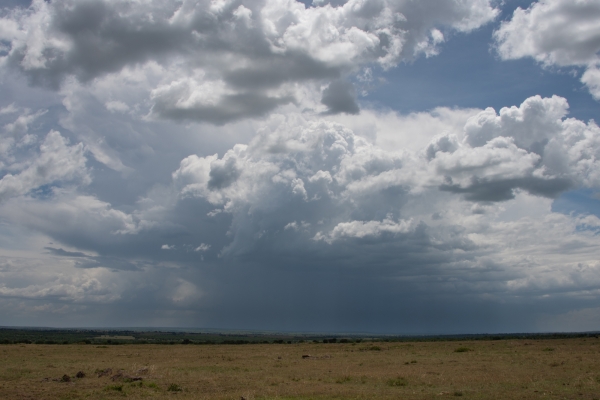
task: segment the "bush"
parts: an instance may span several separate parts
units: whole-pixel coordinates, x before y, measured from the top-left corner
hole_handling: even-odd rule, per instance
[[[472,351],[472,350],[466,347],[460,347],[456,349],[453,351],[459,353]]]
[[[408,382],[406,378],[402,377],[396,377],[398,378],[388,380],[387,383],[388,386],[396,387],[400,387],[407,386],[408,384]]]
[[[349,382],[353,379],[349,376],[343,376],[345,377],[338,378],[336,381],[336,383],[341,384],[348,382]]]
[[[167,391],[175,392],[179,392],[184,390],[177,384],[173,383],[172,383],[168,386]]]
[[[120,392],[124,391],[123,390],[123,385],[110,385],[105,388],[105,390],[112,390]]]

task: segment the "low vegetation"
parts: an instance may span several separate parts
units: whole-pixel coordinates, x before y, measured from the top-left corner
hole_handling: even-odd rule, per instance
[[[166,398],[175,399],[239,399],[254,400],[287,399],[431,399],[461,397],[467,399],[565,399],[600,400],[600,338],[553,339],[550,348],[548,340],[521,339],[476,341],[371,342],[307,340],[302,343],[282,343],[208,346],[135,344],[103,345],[71,344],[67,345],[13,344],[0,345],[0,399],[88,399],[92,400]]]

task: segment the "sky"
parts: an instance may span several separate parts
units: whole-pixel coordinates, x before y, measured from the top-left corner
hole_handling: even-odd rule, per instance
[[[179,327],[268,331],[421,334],[600,331],[600,127],[600,0],[303,0],[3,0],[0,8],[0,325],[64,327]]]

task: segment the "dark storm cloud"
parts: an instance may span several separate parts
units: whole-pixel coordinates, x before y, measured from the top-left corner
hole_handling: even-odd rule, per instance
[[[224,162],[218,160],[211,162],[210,178],[208,182],[208,189],[221,189],[229,186],[237,180],[241,174],[241,172],[237,167],[235,163],[235,159],[231,158]]]
[[[67,251],[61,248],[44,247],[44,249],[48,250],[51,254],[58,256],[69,257],[90,257],[84,253],[80,252],[75,252]]]
[[[324,64],[306,54],[293,51],[285,55],[274,55],[267,59],[262,59],[258,58],[254,61],[254,65],[250,67],[227,70],[224,73],[224,80],[235,87],[255,89],[266,88],[275,88],[288,81],[304,81],[337,78],[342,72],[340,68]]]
[[[132,262],[114,257],[98,256],[91,256],[81,252],[77,252],[65,251],[64,249],[60,248],[45,247],[52,255],[60,257],[74,258],[77,259],[75,263],[76,268],[105,268],[118,271],[136,271],[140,270],[139,266]]]
[[[457,185],[450,185],[448,184],[440,185],[440,190],[455,193],[464,194],[467,200],[479,202],[484,202],[507,201],[515,198],[515,191],[521,189],[533,195],[555,198],[560,194],[570,189],[573,185],[572,181],[564,178],[550,179],[539,179],[532,177],[517,179],[494,181],[486,181],[473,177],[470,186],[464,187]]]
[[[155,116],[173,120],[189,120],[201,122],[207,122],[219,125],[242,119],[263,116],[273,110],[280,105],[288,104],[294,101],[293,96],[285,96],[277,98],[267,96],[257,93],[241,93],[239,94],[223,96],[218,104],[214,105],[209,105],[195,104],[190,107],[178,107],[169,94],[155,96],[152,112]]]
[[[68,36],[70,48],[68,52],[52,46],[47,47],[41,55],[43,59],[43,66],[28,68],[24,70],[34,84],[48,86],[57,90],[66,76],[73,75],[84,82],[104,74],[121,70],[125,65],[140,63],[152,58],[160,57],[169,52],[175,52],[189,41],[189,35],[181,31],[170,29],[164,18],[176,10],[172,7],[161,10],[162,18],[157,18],[155,23],[130,14],[122,7],[112,7],[104,1],[89,0],[81,2],[53,2],[48,11],[51,17],[51,24],[47,27],[49,35]],[[21,70],[27,62],[27,47],[14,48],[8,58],[9,65]],[[145,25],[145,29],[139,30],[140,24]]]
[[[113,257],[104,257],[101,256],[97,257],[88,257],[88,259],[84,261],[80,261],[76,262],[75,267],[78,268],[104,268],[116,271],[139,271],[143,269],[137,265],[129,261]]]
[[[329,86],[322,93],[321,103],[328,107],[326,114],[336,114],[341,113],[354,114],[358,114],[360,111],[356,98],[356,92],[353,84],[349,82],[341,80],[335,80],[329,84]]]

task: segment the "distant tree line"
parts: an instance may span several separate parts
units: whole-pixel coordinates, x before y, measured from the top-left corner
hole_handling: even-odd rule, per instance
[[[260,334],[191,333],[187,332],[137,331],[66,329],[36,329],[0,328],[0,344],[47,344],[51,345],[62,344],[114,345],[125,344],[158,344],[213,345],[217,344],[236,345],[261,344],[285,344],[308,343],[340,344],[370,342],[409,342],[442,341],[485,340],[531,339],[542,340],[577,338],[599,338],[600,332],[570,333],[541,333],[531,334],[525,333],[503,334],[454,335],[420,336],[352,336],[342,337],[276,334],[278,335]],[[126,340],[118,339],[125,337],[130,339]]]

